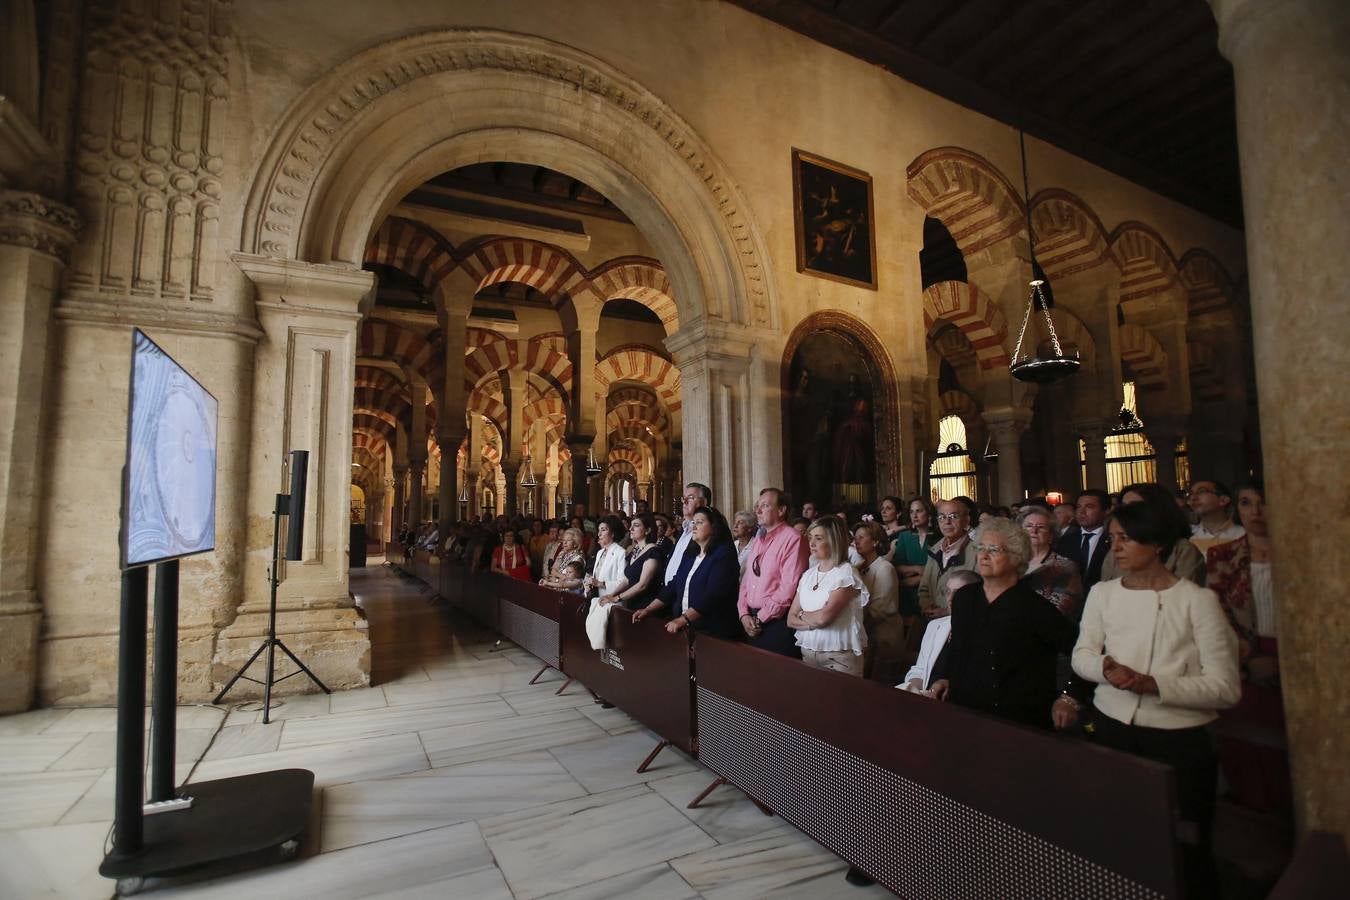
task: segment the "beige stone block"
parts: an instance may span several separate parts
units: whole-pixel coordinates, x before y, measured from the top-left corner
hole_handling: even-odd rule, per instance
[[[365,623],[352,608],[286,611],[278,613],[277,636],[332,691],[369,686],[371,649]],[[245,612],[220,635],[212,663],[212,678],[217,691],[238,671],[266,638],[267,612]],[[274,696],[316,691],[312,682],[301,673],[274,687]],[[226,701],[262,697],[262,687],[241,679],[231,689]],[[276,652],[276,674],[280,676],[296,670],[291,660],[278,648]],[[246,675],[261,680],[265,677],[265,653],[250,668]]]
[[[38,637],[42,613],[34,611],[0,615],[0,714],[26,711],[34,701],[37,676]]]

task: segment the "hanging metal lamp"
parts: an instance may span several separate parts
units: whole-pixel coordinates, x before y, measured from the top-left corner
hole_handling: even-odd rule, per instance
[[[522,487],[533,488],[538,484],[534,474],[531,459],[527,454],[523,461],[525,471],[520,483]]]
[[[600,474],[603,470],[596,460],[593,448],[588,448],[586,467],[585,471],[588,477],[593,477]]]
[[[1077,352],[1072,356],[1064,355],[1049,310],[1049,303],[1043,289],[1046,281],[1039,276],[1039,268],[1035,259],[1035,241],[1030,209],[1025,141],[1024,133],[1019,130],[1019,137],[1024,187],[1024,207],[1033,275],[1030,281],[1027,307],[1009,368],[1011,375],[1018,380],[1041,384],[1053,383],[1075,374],[1082,364]],[[1033,325],[1033,338],[1024,356],[1023,347],[1027,337],[1028,326],[1036,312],[1042,316],[1052,353],[1043,355],[1037,351],[1038,344],[1034,339],[1036,329]]]

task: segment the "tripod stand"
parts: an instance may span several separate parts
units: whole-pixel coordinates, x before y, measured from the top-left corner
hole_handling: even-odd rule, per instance
[[[309,677],[325,693],[331,694],[331,690],[301,662],[297,656],[276,636],[276,629],[280,523],[281,517],[291,513],[291,495],[277,494],[274,512],[274,533],[270,577],[270,602],[268,632],[264,641],[215,698],[213,703],[219,704],[238,680],[242,679],[264,686],[263,724],[269,724],[271,691],[275,684],[302,673]],[[299,669],[278,679],[274,677],[274,657],[277,647],[286,654]],[[244,674],[265,650],[267,654],[265,680],[260,681]]]

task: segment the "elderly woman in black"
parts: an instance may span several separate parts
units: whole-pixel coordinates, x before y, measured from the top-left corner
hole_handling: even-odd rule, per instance
[[[936,663],[931,689],[935,697],[1021,723],[1045,729],[1066,723],[1051,713],[1057,697],[1057,655],[1071,652],[1078,632],[1075,625],[1022,580],[1031,550],[1027,533],[1010,520],[996,516],[977,528],[972,537],[975,546],[977,570],[984,582],[965,586],[952,596],[952,637]]]
[[[737,596],[739,585],[739,566],[730,528],[724,516],[712,507],[699,507],[692,517],[692,539],[678,566],[675,576],[648,605],[632,614],[635,624],[652,613],[667,609],[675,614],[665,627],[672,634],[687,628],[725,638],[738,636]]]

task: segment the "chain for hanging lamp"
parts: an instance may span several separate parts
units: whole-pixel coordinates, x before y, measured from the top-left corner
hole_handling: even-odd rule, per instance
[[[1036,383],[1052,383],[1076,373],[1082,364],[1076,352],[1072,358],[1064,355],[1050,314],[1048,301],[1042,288],[1046,280],[1036,276],[1035,241],[1030,209],[1027,163],[1024,132],[1018,130],[1024,188],[1024,206],[1033,277],[1029,282],[1029,292],[1027,307],[1009,368],[1011,375],[1018,380]],[[1054,356],[1043,356],[1038,353],[1034,342],[1024,357],[1022,352],[1028,326],[1036,309],[1042,314]]]

